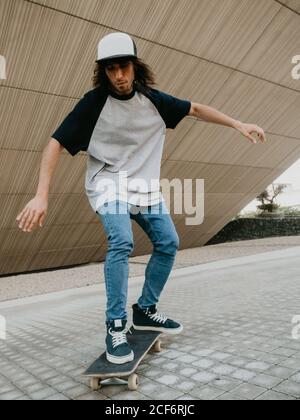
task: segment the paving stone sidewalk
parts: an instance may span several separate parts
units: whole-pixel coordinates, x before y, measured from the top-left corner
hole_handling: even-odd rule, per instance
[[[181,336],[163,336],[163,353],[148,355],[138,370],[141,384],[137,392],[129,392],[125,386],[113,385],[92,393],[86,379],[81,375],[85,369],[104,349],[105,292],[103,284],[14,301],[0,303],[0,315],[7,320],[7,340],[0,340],[0,400],[34,399],[123,400],[138,399],[185,400],[192,399],[213,400],[287,400],[300,399],[300,341],[292,337],[292,330],[300,332],[292,322],[294,316],[300,315],[300,246],[282,250],[204,264],[198,267],[185,268],[174,271],[163,294],[159,308],[164,313],[182,322],[185,328]],[[130,278],[129,304],[134,303],[139,295],[144,278]]]
[[[104,262],[97,262],[77,266],[70,268],[63,268],[56,270],[53,276],[53,270],[5,276],[0,276],[0,301],[5,301],[70,289],[104,283]],[[239,257],[249,255],[253,255],[270,251],[300,246],[300,236],[285,236],[283,237],[276,237],[253,240],[230,242],[214,245],[181,250],[177,252],[174,268],[175,269],[197,265],[219,260]],[[130,277],[141,276],[144,274],[146,266],[150,259],[151,255],[135,257],[129,257],[129,271]]]

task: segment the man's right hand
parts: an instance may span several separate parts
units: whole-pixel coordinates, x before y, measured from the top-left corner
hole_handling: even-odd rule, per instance
[[[26,232],[31,232],[34,228],[39,226],[42,227],[44,223],[47,214],[48,206],[48,199],[37,196],[28,203],[17,217],[16,220],[19,221],[19,228]]]

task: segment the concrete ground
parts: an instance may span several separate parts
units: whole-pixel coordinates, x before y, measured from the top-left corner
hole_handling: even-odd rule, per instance
[[[0,301],[4,301],[75,288],[104,283],[104,263],[93,263],[72,268],[64,269],[0,277]],[[275,250],[288,248],[294,246],[300,246],[300,236],[278,237],[255,240],[227,243],[183,250],[179,251],[176,258],[174,269],[202,264],[223,259],[234,258],[241,256],[252,255]],[[130,277],[141,276],[144,274],[146,266],[150,258],[150,254],[145,256],[130,258]]]
[[[263,247],[272,248],[264,243],[258,249],[259,253],[246,251],[252,255],[234,257],[232,250],[238,251],[239,243],[226,244],[230,252],[230,259],[220,259],[224,247],[218,256],[214,255],[215,261],[174,270],[161,299],[159,310],[184,324],[184,333],[178,336],[163,336],[163,352],[147,356],[139,368],[140,384],[138,391],[131,392],[123,385],[110,385],[94,393],[89,387],[87,379],[80,375],[104,349],[105,296],[103,283],[99,284],[0,303],[0,315],[6,319],[7,333],[6,340],[0,340],[0,399],[111,399],[115,400],[146,399],[154,400],[215,399],[227,400],[244,399],[269,399],[273,400],[300,399],[300,329],[292,322],[300,313],[300,246],[278,244],[276,251],[261,252]],[[143,282],[143,277],[131,277],[128,312],[139,296]],[[53,271],[46,274],[55,279],[57,272]],[[197,257],[204,261],[203,253]],[[80,267],[80,274],[84,273],[84,267]]]

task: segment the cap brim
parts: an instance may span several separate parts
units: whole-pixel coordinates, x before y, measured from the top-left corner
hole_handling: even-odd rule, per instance
[[[137,58],[136,56],[132,55],[117,55],[119,56],[115,56],[103,59],[97,60],[96,59],[96,63],[99,63],[106,64],[110,62],[114,63],[115,62],[128,59],[133,59]]]

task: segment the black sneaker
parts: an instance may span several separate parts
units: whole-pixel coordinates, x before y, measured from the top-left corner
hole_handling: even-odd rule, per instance
[[[126,326],[128,320],[116,320],[106,324],[107,328],[106,347],[107,345],[106,357],[108,361],[114,364],[122,364],[130,362],[134,360],[134,354],[128,344],[126,335],[127,331]]]
[[[133,311],[133,325],[136,330],[156,331],[164,333],[173,334],[180,334],[183,330],[183,326],[175,321],[169,319],[158,312],[155,305],[152,306],[144,310],[139,307],[138,304],[132,305]]]

